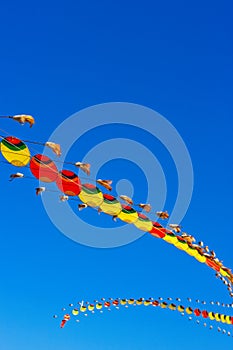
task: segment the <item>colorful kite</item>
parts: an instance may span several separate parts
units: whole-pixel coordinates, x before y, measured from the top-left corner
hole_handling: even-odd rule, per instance
[[[225,267],[220,259],[217,258],[215,252],[211,251],[200,242],[195,244],[195,238],[187,233],[181,231],[181,226],[176,224],[169,224],[169,230],[156,221],[152,220],[142,213],[136,210],[132,199],[125,195],[120,195],[119,199],[127,203],[125,204],[121,203],[118,199],[111,195],[104,193],[92,183],[82,183],[80,178],[71,170],[64,169],[59,172],[55,161],[44,155],[38,154],[31,156],[29,149],[25,142],[13,136],[1,136],[0,149],[3,156],[9,163],[17,167],[24,167],[29,164],[30,170],[33,176],[43,182],[47,183],[56,182],[57,188],[64,195],[60,196],[61,201],[66,201],[75,196],[82,202],[78,206],[79,210],[89,207],[96,208],[98,212],[102,212],[112,216],[113,220],[119,219],[126,223],[135,225],[138,229],[148,233],[157,238],[160,238],[169,243],[193,257],[200,262],[205,264],[211,268],[217,273],[224,277],[232,284],[233,282],[233,275],[230,268]],[[37,144],[49,147],[57,156],[61,155],[61,145],[51,142],[42,143],[34,141],[26,141],[29,143]],[[9,117],[22,123],[29,122],[31,127],[35,123],[34,118],[30,116],[22,115]],[[78,167],[90,176],[90,164],[86,164],[81,162],[68,163],[69,164]],[[99,179],[94,182],[101,185],[111,191],[112,180],[105,180]],[[168,218],[169,214],[165,211],[156,211],[157,217],[163,220]],[[136,205],[147,213],[151,211],[150,203]],[[10,175],[10,180],[18,178],[25,178],[24,174],[18,172]],[[37,195],[48,190],[46,187],[36,188]],[[231,288],[230,295],[233,296]]]
[[[109,299],[101,298],[101,301],[96,300],[92,302],[78,302],[76,306],[72,303],[69,304],[69,311],[62,318],[59,326],[63,329],[67,321],[71,320],[75,320],[76,322],[80,322],[82,315],[87,316],[96,312],[100,312],[103,313],[103,310],[112,311],[113,309],[128,308],[133,306],[136,307],[143,306],[148,307],[152,307],[171,310],[172,311],[176,311],[183,316],[187,315],[188,320],[195,320],[199,325],[202,319],[204,327],[208,326],[210,330],[215,327],[218,331],[229,336],[232,336],[233,317],[227,313],[209,311],[206,307],[204,309],[198,305],[191,306],[192,298],[187,298],[189,304],[184,305],[176,302],[181,302],[181,298],[177,298],[174,302],[171,297],[164,300],[161,297],[156,299],[152,298],[147,299],[143,298],[134,299],[134,298],[127,299],[119,298],[107,298]],[[232,308],[233,304],[221,304],[218,302],[210,302],[213,308],[213,304],[227,308]],[[201,301],[203,305],[208,304],[204,301]],[[54,314],[53,318],[58,318],[58,316]],[[196,303],[200,303],[200,301],[196,299]],[[61,309],[67,312],[66,308]],[[220,323],[224,328],[219,327]]]
[[[115,220],[119,219],[129,224],[133,224],[137,229],[147,232],[156,238],[160,238],[179,249],[184,251],[191,256],[200,262],[205,264],[216,272],[216,277],[220,279],[226,285],[231,297],[233,297],[232,287],[233,281],[233,275],[230,268],[223,265],[222,261],[217,258],[214,251],[209,251],[209,247],[205,246],[202,241],[196,244],[193,236],[183,232],[181,226],[177,224],[169,224],[170,229],[165,228],[158,222],[152,220],[142,213],[137,211],[135,206],[139,207],[147,213],[151,212],[151,205],[147,203],[134,204],[133,199],[125,195],[120,195],[119,199],[109,194],[102,192],[94,183],[82,183],[80,177],[71,170],[67,169],[58,170],[55,160],[41,154],[31,155],[26,143],[31,143],[49,147],[58,157],[62,154],[60,145],[52,142],[48,142],[42,143],[34,141],[23,141],[13,136],[6,135],[1,137],[0,150],[5,160],[14,166],[20,168],[28,166],[34,178],[38,179],[42,182],[48,183],[55,182],[58,189],[59,197],[62,202],[75,198],[81,202],[78,205],[79,210],[89,207],[96,208],[97,210],[111,216]],[[156,300],[132,299],[112,299],[109,301],[83,304],[78,308],[74,308],[71,313],[74,317],[88,311],[94,312],[95,309],[100,310],[104,308],[118,307],[120,305],[133,305],[156,306],[187,313],[196,317],[208,318],[215,321],[231,325],[233,324],[233,317],[229,315],[215,313],[211,311],[195,309],[172,303],[160,302]],[[36,122],[32,116],[24,115],[0,117],[12,119],[22,124],[28,122],[30,127]],[[63,162],[79,168],[90,176],[90,164],[79,162],[70,163]],[[107,180],[99,179],[94,182],[111,191],[112,189],[112,180]],[[169,214],[165,211],[156,211],[157,218],[164,220],[169,218]],[[10,181],[16,179],[28,177],[19,171],[10,175]],[[62,329],[68,320],[71,318],[70,314],[65,314],[61,322]],[[48,190],[46,187],[36,187],[36,194],[38,195]],[[121,203],[121,200],[127,204]]]

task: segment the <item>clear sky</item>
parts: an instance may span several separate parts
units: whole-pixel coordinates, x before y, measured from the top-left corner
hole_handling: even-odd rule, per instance
[[[63,120],[82,109],[99,103],[119,101],[135,103],[152,108],[167,118],[180,133],[190,153],[194,170],[194,191],[190,206],[182,224],[186,231],[192,233],[211,247],[227,266],[233,266],[232,249],[233,245],[231,217],[233,208],[232,197],[232,127],[233,100],[232,3],[215,1],[120,1],[40,1],[36,3],[22,0],[3,2],[0,8],[1,82],[0,95],[1,115],[27,113],[35,116],[37,124],[30,130],[9,120],[1,120],[1,128],[20,138],[44,141]],[[34,190],[38,181],[24,179],[10,183],[7,177],[16,170],[2,162],[0,166],[1,197],[0,344],[2,350],[124,349],[151,350],[197,349],[226,349],[232,347],[232,338],[211,331],[167,310],[135,308],[94,315],[84,319],[78,324],[71,322],[62,331],[51,315],[61,312],[62,307],[80,300],[91,300],[106,297],[175,297],[232,302],[225,288],[214,276],[214,272],[174,247],[147,234],[133,243],[115,249],[95,249],[76,243],[60,233],[47,216],[40,198],[36,198]],[[132,139],[150,148],[160,162],[169,183],[167,207],[174,201],[177,189],[177,175],[173,164],[162,146],[155,142],[152,147],[148,134],[129,132]],[[129,162],[117,160],[104,165],[100,171],[101,177],[128,178],[134,185],[135,192],[142,199],[145,187],[144,178],[137,166]],[[73,149],[69,160],[83,156],[91,145],[116,136],[117,131],[110,128],[100,130]],[[88,211],[86,219],[97,222],[96,211]],[[109,224],[109,217],[100,216],[101,225]],[[123,138],[128,131],[124,128],[118,132]],[[121,167],[123,172],[116,172]]]

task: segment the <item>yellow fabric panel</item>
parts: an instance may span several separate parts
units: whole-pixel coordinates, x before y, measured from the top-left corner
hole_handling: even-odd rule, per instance
[[[226,323],[225,316],[224,314],[221,314],[220,317],[222,323]]]
[[[121,220],[127,223],[131,224],[135,223],[138,218],[138,216],[137,212],[131,213],[126,213],[122,211],[118,214],[117,218],[118,217]]]
[[[209,312],[209,319],[211,320],[215,320],[215,314],[213,312]]]
[[[175,245],[177,242],[178,241],[176,236],[172,237],[174,236],[165,235],[162,239],[171,244]]]
[[[91,207],[97,207],[101,205],[103,201],[103,196],[102,192],[97,193],[93,194],[88,194],[82,190],[78,196],[81,201]]]
[[[88,305],[88,309],[89,311],[93,311],[95,307],[93,306],[95,305]]]
[[[191,307],[186,307],[185,312],[188,314],[192,314],[194,312],[189,308]]]
[[[103,201],[101,205],[100,204],[100,208],[102,211],[103,212],[112,216],[116,216],[121,212],[122,208],[120,203],[119,202],[117,203],[107,203]]]
[[[174,310],[172,311],[176,310],[176,305],[172,304],[169,304],[168,308],[171,310]]]
[[[96,303],[96,309],[100,310],[100,308],[101,310],[103,306],[101,305],[103,304],[98,303],[97,305]]]
[[[177,309],[179,312],[183,312],[184,311],[184,307],[182,305],[178,305],[177,308]]]
[[[143,231],[148,232],[152,230],[153,226],[152,222],[150,221],[143,221],[139,219],[141,218],[138,218],[138,219],[134,224],[138,229]]]
[[[29,163],[30,159],[30,152],[27,146],[23,149],[21,150],[20,148],[16,151],[10,149],[1,142],[0,147],[3,157],[10,163],[15,166],[20,167],[26,166]]]
[[[149,306],[151,303],[151,301],[145,300],[144,302],[144,306]]]
[[[222,276],[227,276],[228,274],[226,271],[221,268],[220,267],[220,271],[218,272],[220,272]]]
[[[231,320],[231,316],[226,316],[226,323],[228,324],[232,324]]]
[[[193,249],[188,246],[188,250],[187,248],[186,253],[190,255],[191,256],[195,257],[198,256],[199,252],[195,249]]]
[[[163,302],[160,304],[161,309],[162,308],[167,308],[168,307],[167,303]]]
[[[204,263],[206,262],[206,257],[202,255],[199,253],[197,254],[199,255],[194,256],[199,262]]]
[[[181,242],[177,240],[177,244],[176,242],[175,245],[178,249],[185,251],[189,249],[187,248],[189,248],[187,243],[181,243]]]
[[[73,309],[72,312],[73,315],[76,316],[80,313],[79,312],[77,309]]]
[[[87,307],[85,306],[81,306],[80,308],[80,312],[85,312],[87,309]]]

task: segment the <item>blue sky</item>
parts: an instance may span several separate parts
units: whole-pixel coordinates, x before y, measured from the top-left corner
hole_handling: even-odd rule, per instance
[[[228,266],[233,266],[231,216],[233,207],[232,198],[232,98],[233,86],[231,2],[201,1],[190,2],[176,1],[146,2],[120,1],[115,4],[107,2],[41,1],[35,5],[28,1],[2,3],[0,12],[1,46],[1,89],[0,93],[1,115],[27,113],[36,116],[36,125],[30,130],[8,120],[1,121],[1,128],[23,139],[46,140],[56,127],[66,118],[84,108],[101,103],[119,101],[141,104],[159,112],[173,124],[185,142],[192,160],[195,180],[192,201],[182,224],[186,231],[194,234],[215,250]],[[131,309],[85,318],[78,325],[73,322],[61,331],[58,323],[51,317],[55,313],[62,314],[61,308],[71,302],[107,297],[189,297],[207,300],[231,301],[223,285],[215,279],[213,271],[168,244],[147,235],[131,244],[115,249],[95,249],[72,242],[55,228],[46,214],[40,199],[35,198],[36,181],[28,180],[9,183],[8,176],[15,170],[9,165],[1,164],[1,236],[0,343],[0,348],[6,350],[114,349],[191,349],[209,346],[214,349],[231,347],[232,339],[189,322],[178,314],[156,309]],[[144,180],[138,168],[129,162],[123,164],[126,174],[116,174],[117,163],[113,161],[101,168],[101,175],[128,178],[133,182],[139,196],[143,196]],[[171,161],[161,145],[156,143],[151,148],[163,166],[169,185],[169,206],[177,189],[176,173]],[[72,150],[71,156],[78,153],[82,156],[90,145],[114,136],[115,131],[110,127],[99,131],[95,139],[88,137],[82,147]],[[149,136],[131,131],[132,139],[149,146]],[[87,219],[97,221],[95,212],[88,212]],[[120,130],[121,136],[128,131]],[[101,225],[106,224],[101,216]]]

